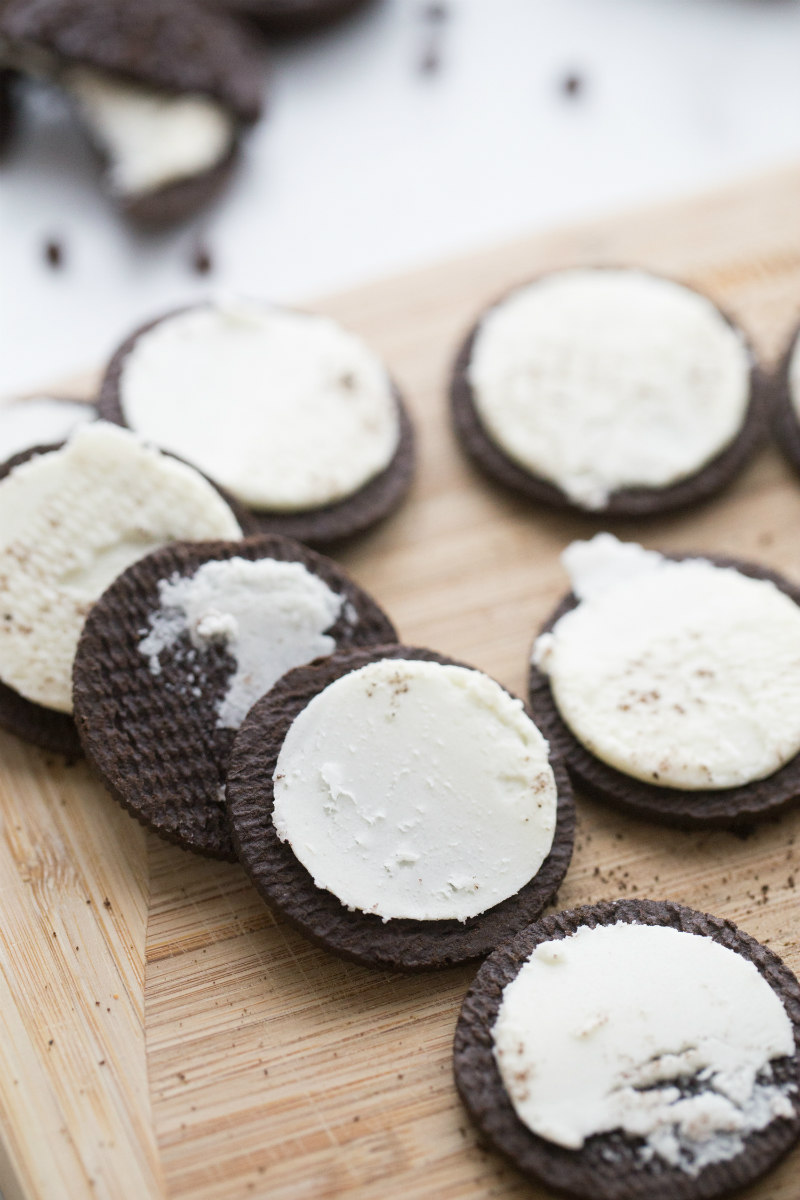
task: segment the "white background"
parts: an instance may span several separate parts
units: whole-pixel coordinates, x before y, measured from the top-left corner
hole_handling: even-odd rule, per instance
[[[441,28],[441,70],[427,75],[419,68],[432,32],[423,0],[385,0],[340,28],[274,49],[268,116],[249,137],[243,167],[223,201],[203,219],[165,237],[139,237],[126,228],[100,191],[91,157],[57,100],[40,96],[28,110],[13,152],[0,171],[0,395],[23,390],[101,362],[136,323],[174,304],[219,288],[293,302],[569,219],[708,186],[800,155],[800,4],[793,0],[450,0],[450,16]],[[212,275],[201,280],[193,270],[194,249],[202,236],[216,264]],[[66,261],[59,272],[47,267],[42,249],[51,236],[63,241]],[[575,98],[565,97],[560,82],[574,71],[585,83]]]

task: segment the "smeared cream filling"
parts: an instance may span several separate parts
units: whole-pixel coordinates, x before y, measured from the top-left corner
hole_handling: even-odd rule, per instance
[[[655,1156],[693,1176],[710,1163],[730,1160],[743,1150],[743,1138],[779,1118],[792,1116],[795,1086],[775,1083],[770,1062],[795,1053],[793,1028],[780,998],[750,961],[712,939],[664,927],[619,923],[610,926],[582,927],[572,936],[539,944],[505,991],[492,1033],[496,1060],[505,1087],[519,1119],[537,1135],[568,1149],[579,1150],[590,1136],[620,1130],[643,1139],[642,1160]]]
[[[602,533],[590,541],[574,543],[562,556],[580,603],[535,642],[534,663],[549,676],[553,697],[561,716],[580,742],[597,757],[624,773],[657,786],[700,790],[735,787],[769,776],[800,752],[800,608],[771,582],[748,578],[739,572],[698,559],[675,562]]]
[[[217,100],[199,93],[174,94],[124,80],[88,67],[75,67],[61,73],[58,80],[73,99],[95,142],[107,156],[110,181],[114,190],[125,197],[156,191],[171,184],[207,173],[223,161],[232,147],[236,132],[234,118]]]
[[[170,541],[241,537],[241,529],[225,500],[197,471],[143,444],[134,434],[103,421],[79,428],[62,449],[29,459],[0,482],[0,679],[28,699],[63,712],[71,712],[71,669],[80,632],[89,609],[118,574],[142,556]]]
[[[750,357],[744,341],[709,300],[675,283],[637,270],[573,270],[554,273],[517,290],[486,314],[475,339],[468,372],[477,411],[490,436],[520,466],[561,488],[574,502],[590,509],[603,507],[614,492],[627,487],[665,487],[697,472],[731,442],[743,424],[749,397]]]
[[[400,438],[399,416],[389,377],[378,357],[361,340],[328,318],[283,310],[252,301],[221,301],[183,312],[160,322],[138,339],[123,364],[119,385],[122,411],[127,425],[204,470],[245,504],[260,510],[302,511],[342,500],[360,489],[390,464]]]
[[[250,561],[238,557],[222,561],[208,561],[189,577],[174,576],[159,583],[160,608],[149,617],[150,631],[140,642],[140,651],[149,658],[152,674],[161,674],[160,656],[188,632],[194,648],[201,651],[212,643],[222,643],[237,665],[218,704],[218,727],[238,729],[251,706],[290,669],[335,651],[337,642],[325,632],[335,623],[342,609],[342,598],[301,563],[266,559]]]
[[[292,723],[281,749],[274,774],[274,824],[280,840],[287,841],[318,887],[331,891],[346,906],[389,919],[467,920],[514,894],[537,873],[552,845],[556,822],[556,789],[545,740],[517,700],[510,697],[499,685],[478,671],[416,660],[380,660],[342,677],[317,694]]]

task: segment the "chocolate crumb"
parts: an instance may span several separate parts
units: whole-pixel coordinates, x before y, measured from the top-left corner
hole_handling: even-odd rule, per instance
[[[561,89],[563,94],[571,98],[575,98],[581,94],[585,86],[585,82],[582,76],[573,72],[564,76],[561,83]]]
[[[211,273],[213,269],[213,260],[210,252],[207,246],[203,243],[198,243],[194,250],[192,263],[193,269],[198,275],[206,275]]]
[[[49,239],[45,244],[44,252],[46,261],[49,266],[54,269],[60,269],[64,263],[64,251],[63,244],[59,241],[55,239]]]
[[[436,46],[429,46],[420,59],[419,68],[420,73],[424,75],[433,75],[438,73],[441,68],[441,57]]]

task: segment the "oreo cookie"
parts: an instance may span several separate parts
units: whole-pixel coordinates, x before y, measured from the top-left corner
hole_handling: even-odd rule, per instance
[[[330,25],[365,7],[375,0],[203,0],[215,7],[246,16],[271,35],[292,35],[304,33]]]
[[[442,968],[480,957],[543,910],[559,888],[573,852],[574,808],[568,778],[519,702],[488,677],[433,652],[398,644],[347,652],[289,673],[250,712],[234,742],[226,793],[235,846],[242,863],[265,901],[320,946],[364,965],[408,972]]]
[[[328,318],[248,301],[229,300],[178,310],[144,326],[125,341],[110,361],[97,402],[103,418],[126,426],[208,472],[251,510],[262,532],[282,534],[319,547],[352,536],[386,516],[401,503],[411,483],[415,463],[414,432],[406,407],[381,361],[363,341]]]
[[[744,334],[703,295],[673,281],[638,270],[594,269],[554,271],[514,290],[489,309],[471,331],[457,356],[451,384],[451,411],[456,435],[477,466],[493,479],[534,501],[609,516],[647,516],[702,501],[729,483],[761,443],[766,430],[767,403],[763,378]]]
[[[3,534],[0,561],[0,725],[35,744],[73,758],[80,750],[72,717],[71,677],[74,652],[87,611],[118,572],[152,548],[182,536],[241,535],[242,525],[230,503],[199,472],[143,444],[131,434],[101,421],[79,428],[65,445],[39,447],[12,457],[0,470],[0,511]]]
[[[7,70],[0,70],[0,161],[4,157],[8,150],[14,135],[15,123],[15,99],[14,95],[15,81],[15,72]]]
[[[778,574],[755,564],[718,556],[663,556],[600,534],[590,543],[577,543],[564,556],[582,548],[585,598],[595,573],[595,599],[601,604],[593,633],[587,617],[572,629],[560,667],[553,658],[554,630],[582,604],[574,592],[565,597],[543,627],[535,646],[530,672],[530,704],[534,717],[556,753],[563,758],[575,785],[594,798],[640,816],[682,828],[707,827],[734,828],[777,813],[800,795],[800,756],[797,752],[798,729],[792,722],[792,672],[800,622],[800,590]],[[600,554],[612,550],[617,581],[603,600]],[[693,578],[682,585],[672,569],[668,579],[661,566],[691,565]],[[744,581],[758,581],[771,586],[757,591]],[[656,573],[640,582],[651,565]]]
[[[235,860],[222,794],[231,747],[238,727],[253,703],[293,666],[330,653],[338,647],[368,645],[396,637],[391,622],[372,599],[333,562],[286,538],[263,535],[236,542],[174,543],[140,560],[112,583],[90,612],[79,643],[73,673],[74,714],[86,756],[114,797],[139,821],[181,847],[216,858]]]
[[[455,1079],[461,1098],[483,1137],[529,1178],[559,1194],[589,1200],[709,1200],[728,1195],[758,1179],[784,1157],[800,1136],[800,985],[776,954],[727,921],[670,902],[619,900],[547,916],[518,935],[484,962],[463,1004],[454,1040]]]
[[[774,435],[784,455],[796,472],[800,474],[800,354],[797,349],[800,344],[800,331],[795,330],[776,370],[773,382],[773,407],[772,418]]]
[[[210,200],[226,182],[236,161],[242,130],[260,116],[263,69],[258,55],[235,21],[208,9],[188,9],[183,0],[144,0],[132,5],[123,0],[9,0],[0,7],[0,65],[51,81],[64,90],[105,166],[105,184],[126,215],[144,225],[159,226],[182,220]]]

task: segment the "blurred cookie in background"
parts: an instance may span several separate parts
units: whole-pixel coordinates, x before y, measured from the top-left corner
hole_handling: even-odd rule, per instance
[[[184,219],[210,201],[228,181],[237,158],[242,133],[259,117],[264,70],[260,53],[241,26],[222,13],[188,7],[183,0],[138,0],[134,6],[121,0],[9,0],[0,9],[0,67],[58,86],[67,96],[103,166],[103,185],[129,219],[148,226],[162,226]]]

